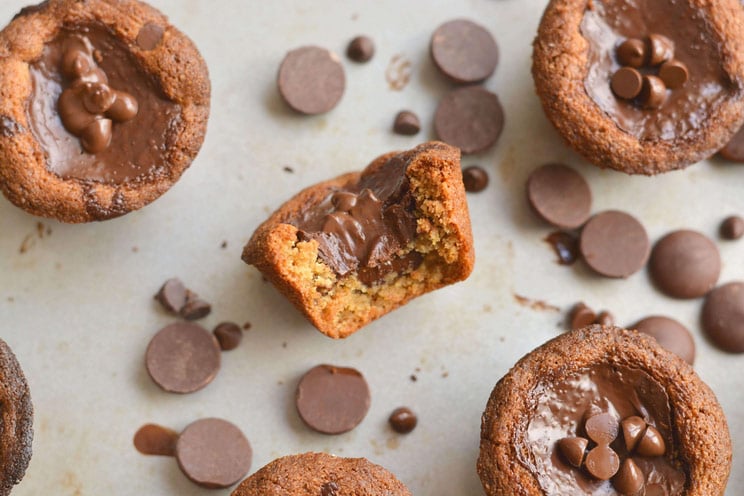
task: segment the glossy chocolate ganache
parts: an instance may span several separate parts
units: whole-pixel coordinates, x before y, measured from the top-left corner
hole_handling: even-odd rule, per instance
[[[143,179],[159,173],[167,166],[167,150],[175,138],[181,110],[179,105],[169,100],[153,77],[145,72],[126,45],[102,25],[64,27],[52,41],[45,45],[41,58],[30,65],[32,91],[27,109],[28,118],[32,131],[46,154],[48,169],[62,178],[116,184]]]
[[[621,129],[642,140],[669,140],[686,137],[702,127],[711,114],[736,92],[722,66],[719,38],[711,31],[702,8],[693,8],[687,0],[593,0],[588,3],[581,25],[581,32],[588,44],[588,71],[584,84],[587,94]],[[638,45],[638,60],[634,61],[626,49],[634,44]],[[611,84],[616,73],[618,82],[624,76],[623,86],[616,85],[614,93]],[[634,81],[633,77],[645,77],[643,93],[637,93],[641,90],[640,79]],[[623,42],[629,42],[622,50]]]
[[[358,181],[342,188],[334,188],[318,205],[308,205],[298,218],[288,221],[299,230],[298,236],[300,240],[317,240],[319,257],[341,277],[355,272],[363,283],[371,285],[382,280],[387,273],[394,272],[401,273],[415,269],[421,262],[421,255],[411,250],[410,244],[415,239],[417,222],[414,212],[415,204],[406,172],[413,154],[403,153],[392,156],[379,167],[363,173]]]
[[[683,464],[674,458],[676,453],[671,411],[667,394],[662,386],[641,369],[602,364],[539,384],[529,395],[534,405],[516,439],[520,461],[535,474],[547,496],[582,495],[603,496],[640,494],[666,496],[682,495],[685,491],[686,479]]]

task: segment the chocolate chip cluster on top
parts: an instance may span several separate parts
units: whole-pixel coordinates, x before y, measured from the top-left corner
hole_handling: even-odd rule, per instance
[[[575,468],[582,469],[598,480],[612,480],[612,485],[621,495],[636,495],[645,487],[645,473],[634,458],[639,456],[649,458],[663,456],[666,452],[666,445],[660,431],[638,416],[630,416],[619,422],[617,417],[608,412],[600,413],[590,412],[584,426],[582,435],[564,438],[558,441],[556,448],[568,463]],[[646,494],[664,494],[664,489],[661,485],[653,483],[646,487]]]
[[[644,39],[628,38],[617,47],[615,55],[618,62],[623,66],[613,74],[610,81],[611,89],[616,96],[622,99],[631,100],[636,104],[648,109],[654,109],[660,107],[666,99],[668,90],[675,90],[684,86],[688,79],[689,75],[687,67],[683,62],[674,59],[674,42],[661,34],[652,34]]]

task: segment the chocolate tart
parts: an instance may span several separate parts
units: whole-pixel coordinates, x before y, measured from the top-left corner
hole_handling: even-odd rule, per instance
[[[33,423],[33,408],[27,381],[15,356],[6,343],[0,338],[0,496],[5,496],[9,494],[14,486],[20,482],[24,475],[32,455]]]
[[[739,0],[551,0],[543,15],[534,44],[532,74],[546,115],[571,146],[595,165],[634,174],[652,175],[684,167],[712,155],[732,137],[744,121],[744,13]]]
[[[526,355],[495,386],[482,417],[481,444],[477,468],[487,496],[578,495],[623,495],[650,494],[697,496],[716,496],[724,493],[731,467],[732,447],[726,420],[716,397],[686,362],[663,348],[651,337],[634,331],[595,325],[560,335]]]
[[[323,453],[305,453],[297,455],[286,456],[273,461],[245,480],[232,492],[231,496],[340,496],[344,495],[365,496],[411,496],[410,492],[392,473],[380,466],[372,463],[364,458],[342,458]]]
[[[404,304],[414,297],[464,279],[471,273],[474,261],[471,228],[461,171],[459,150],[443,143],[429,142],[406,152],[394,152],[380,156],[361,172],[350,173],[305,189],[287,202],[258,227],[243,251],[243,261],[256,267],[322,332],[331,338],[345,338],[368,323]]]
[[[22,10],[0,33],[0,85],[4,92],[0,104],[0,188],[10,201],[32,214],[72,223],[106,220],[140,208],[156,199],[172,186],[197,155],[205,135],[209,111],[210,86],[206,64],[192,42],[155,9],[137,0],[105,1],[50,0]]]

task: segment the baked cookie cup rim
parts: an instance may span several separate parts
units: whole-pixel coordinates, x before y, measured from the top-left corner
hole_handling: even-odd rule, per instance
[[[623,130],[594,102],[585,89],[584,84],[589,68],[588,59],[589,43],[583,36],[580,26],[587,8],[593,0],[551,0],[542,17],[533,46],[532,76],[545,114],[569,145],[597,167],[610,168],[630,174],[653,175],[683,168],[711,156],[726,144],[739,129],[744,121],[744,12],[738,0],[684,0],[695,8],[707,10],[706,20],[720,50],[723,71],[730,79],[731,97],[717,105],[700,128],[683,136],[668,140],[657,139],[647,140],[640,139]]]
[[[15,90],[0,99],[0,116],[3,126],[0,133],[0,188],[11,202],[32,214],[72,223],[104,220],[122,215],[151,203],[171,187],[198,154],[205,136],[209,114],[211,89],[206,63],[191,40],[168,22],[167,17],[152,7],[137,0],[89,0],[83,3],[72,0],[51,0],[34,7],[23,9],[0,33],[0,86],[7,92],[11,88]],[[27,113],[28,102],[33,92],[29,66],[40,58],[46,44],[52,41],[63,28],[101,26],[123,43],[145,73],[158,84],[165,97],[180,107],[180,116],[175,121],[170,145],[166,151],[163,167],[154,174],[146,174],[120,184],[73,178],[63,178],[47,168],[46,153],[32,132]],[[163,29],[162,41],[150,51],[137,46],[137,36],[145,25],[155,25]]]
[[[580,372],[599,364],[630,367],[643,371],[664,388],[669,399],[675,458],[681,460],[687,478],[685,496],[711,496],[724,494],[731,467],[732,448],[730,435],[724,414],[712,390],[700,379],[691,366],[672,353],[664,349],[651,337],[634,330],[595,325],[568,332],[551,340],[524,356],[496,385],[492,392],[482,417],[480,454],[477,463],[477,470],[488,496],[514,495],[527,496],[544,494],[535,474],[519,460],[529,458],[525,445],[518,454],[517,440],[524,427],[526,416],[532,409],[532,392],[539,385],[558,377]]]

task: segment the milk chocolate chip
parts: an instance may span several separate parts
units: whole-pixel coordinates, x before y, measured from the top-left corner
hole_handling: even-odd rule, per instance
[[[651,66],[657,66],[671,59],[674,53],[674,42],[662,35],[658,34],[652,34],[647,37],[648,49],[648,60],[647,64]]]
[[[606,277],[625,278],[640,270],[646,263],[650,250],[648,237],[644,227],[640,222],[630,215],[619,211],[606,211],[592,217],[583,228],[580,239],[580,250],[587,264],[598,273]]]
[[[470,154],[477,153],[487,150],[495,144],[500,136],[504,125],[504,113],[498,97],[494,94],[479,86],[469,86],[453,90],[445,95],[437,107],[434,119],[434,125],[437,136],[443,141],[449,144],[460,148],[463,154]]]
[[[340,367],[329,365],[319,365],[307,371],[298,384],[296,392],[296,408],[303,422],[312,429],[325,434],[340,434],[351,430],[359,424],[365,417],[370,405],[370,392],[366,381],[360,372],[352,368]]]
[[[744,236],[744,218],[737,216],[729,216],[721,224],[719,230],[720,235],[723,239],[730,240],[736,240]]]
[[[737,281],[725,284],[714,289],[707,295],[702,312],[702,321],[703,327],[709,339],[717,346],[725,351],[733,353],[744,353],[744,282]]]
[[[178,439],[175,453],[178,464],[184,474],[193,482],[203,487],[210,488],[226,488],[238,482],[248,473],[252,460],[252,449],[249,442],[239,428],[233,424],[224,420],[216,418],[205,418],[197,421],[187,426]]]
[[[643,40],[630,38],[626,40],[619,45],[616,51],[616,56],[619,63],[624,66],[628,66],[634,68],[639,68],[643,66],[646,60],[647,52],[646,44]]]
[[[643,87],[643,77],[639,71],[630,67],[624,67],[615,72],[611,79],[611,88],[615,95],[621,98],[629,100],[633,99],[639,95]]]
[[[183,322],[179,322],[167,326],[158,332],[152,339],[146,351],[145,360],[147,371],[155,383],[166,391],[177,393],[190,393],[203,388],[214,379],[220,367],[220,347],[215,337],[199,325]]]
[[[304,46],[288,52],[281,64],[278,75],[278,88],[281,96],[290,107],[301,113],[313,115],[327,112],[334,108],[340,100],[344,92],[345,86],[345,74],[338,56],[328,50],[314,46]]]
[[[651,75],[643,75],[642,88],[638,98],[643,107],[650,109],[656,109],[662,106],[666,99],[667,95],[667,89],[663,81],[659,77]]]
[[[658,289],[670,296],[678,298],[696,298],[704,295],[715,286],[720,274],[721,264],[719,252],[715,244],[707,237],[697,232],[688,230],[679,230],[668,234],[658,241],[654,247],[649,260],[649,272],[651,277]]]
[[[694,363],[695,353],[695,345],[693,337],[689,330],[676,320],[662,316],[652,316],[643,319],[630,328],[632,328],[654,337],[663,348],[674,353],[691,365]]]
[[[391,414],[388,420],[391,427],[396,433],[406,434],[412,432],[415,428],[417,424],[417,416],[408,407],[401,407],[394,410]]]
[[[166,281],[162,286],[154,298],[162,305],[165,310],[175,314],[179,313],[186,303],[186,289],[183,283],[177,278],[173,278]]]
[[[666,86],[668,88],[673,90],[681,88],[685,84],[689,77],[688,69],[685,64],[677,60],[671,60],[662,64],[659,70],[659,76]]]
[[[643,419],[637,416],[632,416],[625,419],[621,422],[621,426],[626,449],[628,452],[632,452],[643,435],[647,425]]]
[[[579,227],[586,222],[590,215],[592,200],[591,190],[583,177],[573,169],[561,164],[548,164],[542,166],[531,173],[526,184],[528,202],[535,212],[548,223],[564,229],[573,229]]]
[[[567,462],[576,468],[580,468],[583,463],[586,449],[588,445],[588,439],[577,437],[571,438],[564,438],[558,441],[558,447],[561,453]]]
[[[602,480],[609,480],[619,471],[620,461],[618,455],[608,445],[600,445],[591,450],[586,456],[585,467],[590,474],[597,479]]]
[[[460,19],[447,22],[436,29],[431,39],[430,50],[433,61],[442,73],[458,83],[474,83],[482,81],[489,77],[495,70],[498,60],[498,49],[495,41],[487,29],[469,20]]]
[[[635,462],[631,458],[627,458],[622,464],[615,477],[613,478],[612,483],[616,490],[623,495],[635,496],[644,487],[645,477],[642,471]]]
[[[222,322],[216,326],[213,332],[220,345],[220,348],[224,351],[229,351],[235,349],[241,343],[243,336],[243,330],[236,324],[232,322]]]

